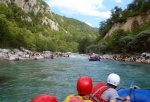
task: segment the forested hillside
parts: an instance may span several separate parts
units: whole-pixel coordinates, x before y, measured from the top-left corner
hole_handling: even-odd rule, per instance
[[[61,16],[51,12],[49,6],[42,0],[0,0],[0,48],[18,48],[23,47],[30,50],[42,51],[45,50],[55,51],[68,52],[68,51],[75,52],[80,52],[84,53],[86,48],[86,47],[96,42],[96,39],[98,35],[98,31],[94,28],[91,27],[85,23],[74,19]]]
[[[100,22],[99,33],[99,43],[96,45],[89,46],[88,49],[90,51],[100,53],[115,53],[132,54],[146,52],[150,52],[150,0],[133,0],[133,2],[127,5],[126,9],[121,9],[121,7],[113,7],[115,8],[111,10],[111,18],[110,18],[105,21]]]

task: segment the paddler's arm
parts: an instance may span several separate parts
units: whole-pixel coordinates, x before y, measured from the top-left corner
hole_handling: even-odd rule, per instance
[[[128,96],[124,97],[126,98],[119,97],[116,99],[123,101],[130,101],[130,97]]]
[[[118,97],[117,100],[126,101],[126,98]],[[113,99],[108,102],[116,102],[116,99]]]
[[[111,102],[116,102],[116,99],[112,99],[112,100],[109,101]]]

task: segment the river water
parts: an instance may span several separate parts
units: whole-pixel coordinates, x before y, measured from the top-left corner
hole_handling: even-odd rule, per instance
[[[46,93],[54,95],[58,100],[59,102],[63,102],[66,96],[67,96],[73,93],[77,93],[76,88],[76,82],[79,77],[83,75],[89,75],[93,80],[94,84],[99,83],[97,82],[102,81],[106,82],[107,76],[111,73],[115,73],[119,74],[121,78],[121,82],[117,89],[124,87],[129,87],[132,80],[134,80],[134,84],[144,89],[150,89],[150,64],[144,64],[132,62],[125,62],[108,60],[94,61],[88,61],[88,57],[84,56],[76,55],[72,54],[69,58],[59,58],[47,60],[41,60],[23,61],[19,61],[0,62],[0,102],[31,102],[31,99],[36,96],[40,94]]]

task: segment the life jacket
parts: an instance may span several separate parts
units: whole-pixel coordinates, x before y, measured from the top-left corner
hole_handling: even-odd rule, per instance
[[[82,96],[76,95],[70,95],[63,101],[66,102],[93,102],[89,99],[90,100],[85,100]]]
[[[72,96],[69,101],[70,102],[84,102],[84,99],[82,98],[80,98],[76,96]]]
[[[108,102],[101,97],[101,96],[104,91],[108,89],[107,85],[103,82],[99,82],[98,84],[94,86],[90,95],[90,100],[91,98],[92,102]]]

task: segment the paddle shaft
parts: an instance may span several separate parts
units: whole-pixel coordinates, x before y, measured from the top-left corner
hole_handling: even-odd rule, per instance
[[[134,82],[134,81],[133,79],[130,85],[130,89],[128,95],[130,96],[133,86]]]

